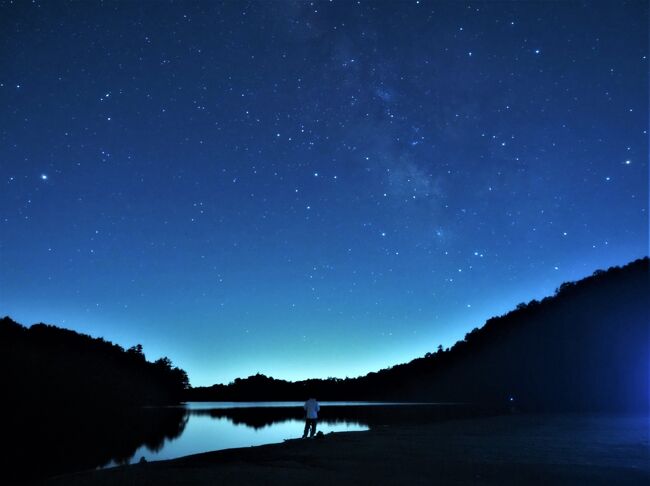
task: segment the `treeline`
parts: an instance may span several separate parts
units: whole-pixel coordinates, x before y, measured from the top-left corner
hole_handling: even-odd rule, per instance
[[[54,407],[80,404],[93,407],[131,406],[176,403],[190,385],[185,371],[173,366],[169,358],[162,358],[154,362],[146,361],[141,344],[126,350],[119,346],[107,341],[50,325],[36,324],[28,328],[17,323],[7,316],[0,320],[0,366],[3,371],[2,390],[4,399],[23,404],[35,402]]]
[[[126,462],[142,444],[160,448],[166,439],[177,437],[182,431],[186,422],[185,410],[178,408],[150,408],[143,405],[161,405],[177,403],[189,385],[186,373],[173,365],[167,357],[153,362],[147,361],[140,345],[127,349],[103,340],[46,324],[37,324],[27,328],[6,317],[0,320],[0,367],[2,371],[0,417],[6,419],[2,431],[7,446],[0,458],[0,468],[4,480],[14,484],[81,469],[89,469],[115,462]]]
[[[623,266],[595,272],[591,277],[561,285],[553,296],[523,304],[505,315],[489,319],[480,329],[475,329],[449,349],[438,348],[421,358],[357,378],[313,380],[293,382],[278,380],[259,374],[224,385],[189,389],[186,394],[187,400],[242,401],[265,400],[303,400],[312,394],[321,400],[457,401],[477,403],[511,403],[524,409],[544,411],[597,410],[623,411],[648,410],[650,390],[649,366],[650,284],[649,261],[647,257]]]

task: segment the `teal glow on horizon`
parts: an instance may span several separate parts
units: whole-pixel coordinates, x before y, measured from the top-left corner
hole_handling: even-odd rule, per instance
[[[473,9],[457,2],[288,2],[283,10],[267,2],[162,3],[152,10],[136,2],[101,3],[90,1],[65,5],[20,3],[1,5],[4,74],[0,78],[0,184],[0,312],[26,325],[41,321],[104,338],[127,348],[140,342],[149,360],[165,355],[187,372],[194,386],[223,383],[259,372],[283,379],[356,376],[407,361],[452,344],[493,316],[509,311],[519,303],[550,295],[560,284],[648,254],[648,3],[478,3]]]

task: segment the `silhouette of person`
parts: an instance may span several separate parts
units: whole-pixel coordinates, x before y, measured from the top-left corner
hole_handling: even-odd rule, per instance
[[[309,437],[314,437],[316,431],[318,415],[320,408],[319,404],[316,399],[310,398],[304,403],[304,408],[306,415],[306,419],[304,431],[302,438],[306,438],[309,432]]]

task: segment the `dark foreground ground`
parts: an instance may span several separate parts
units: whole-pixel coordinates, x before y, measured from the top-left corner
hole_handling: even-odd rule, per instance
[[[478,419],[452,421],[415,427],[385,427],[366,432],[338,433],[315,439],[289,441],[279,444],[206,453],[177,459],[76,474],[50,479],[41,485],[249,485],[272,484],[290,485],[389,484],[429,485],[434,484],[472,485],[491,484],[575,485],[650,484],[649,418],[645,417],[513,415]]]

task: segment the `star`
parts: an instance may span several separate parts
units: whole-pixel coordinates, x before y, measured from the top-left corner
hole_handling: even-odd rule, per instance
[[[1,233],[17,235],[7,241],[9,253],[20,253],[20,241],[33,241],[44,221],[51,230],[31,259],[0,259],[0,274],[25,271],[38,277],[22,281],[14,294],[45,295],[48,271],[61,286],[62,308],[93,308],[98,266],[110,265],[110,278],[134,288],[105,285],[106,312],[118,311],[126,290],[150,289],[134,314],[115,324],[115,336],[126,335],[119,326],[138,321],[130,338],[148,338],[159,321],[163,328],[194,300],[186,337],[197,345],[178,350],[178,356],[216,356],[205,368],[188,369],[194,385],[215,379],[207,370],[221,370],[237,351],[251,366],[272,367],[282,352],[268,345],[258,357],[247,346],[217,351],[220,339],[194,339],[193,330],[207,337],[230,336],[234,322],[254,336],[293,340],[293,324],[284,321],[292,303],[316,324],[340,313],[337,331],[359,324],[369,337],[372,323],[391,318],[423,331],[413,313],[440,314],[440,323],[426,332],[450,336],[483,323],[454,317],[458,311],[486,315],[492,306],[503,308],[509,296],[543,294],[578,269],[588,271],[647,252],[646,159],[639,159],[647,141],[642,68],[647,69],[643,2],[557,5],[549,10],[523,2],[514,12],[506,5],[445,7],[421,0],[409,0],[398,9],[390,2],[351,2],[327,2],[292,10],[286,22],[265,22],[275,15],[272,2],[259,2],[254,10],[233,8],[224,16],[215,8],[173,2],[161,12],[111,7],[112,28],[96,30],[107,14],[98,4],[40,13],[26,2],[16,2],[6,32],[21,32],[21,17],[50,22],[58,29],[32,29],[33,42],[25,43],[20,35],[6,35],[6,74],[0,84],[9,116],[0,117],[0,164],[6,164]],[[86,49],[59,50],[83,38],[97,39],[96,55],[109,63],[88,62]],[[86,316],[98,335],[107,334],[105,318]],[[327,369],[318,349],[308,369]],[[330,337],[317,324],[309,344]],[[214,326],[206,326],[214,309],[225,314]],[[582,11],[594,10],[599,22],[581,19]],[[616,18],[625,18],[626,36],[616,30]],[[30,58],[58,59],[56,63],[23,63]],[[88,22],[68,22],[68,9]],[[299,289],[297,275],[315,285]],[[615,59],[601,49],[617,45]],[[57,256],[65,266],[38,259]],[[264,43],[248,42],[263,30]],[[239,305],[250,295],[259,305]],[[77,282],[91,283],[75,295]],[[431,301],[419,297],[442,291]],[[46,239],[63,230],[66,238]],[[377,360],[377,368],[396,363]]]

